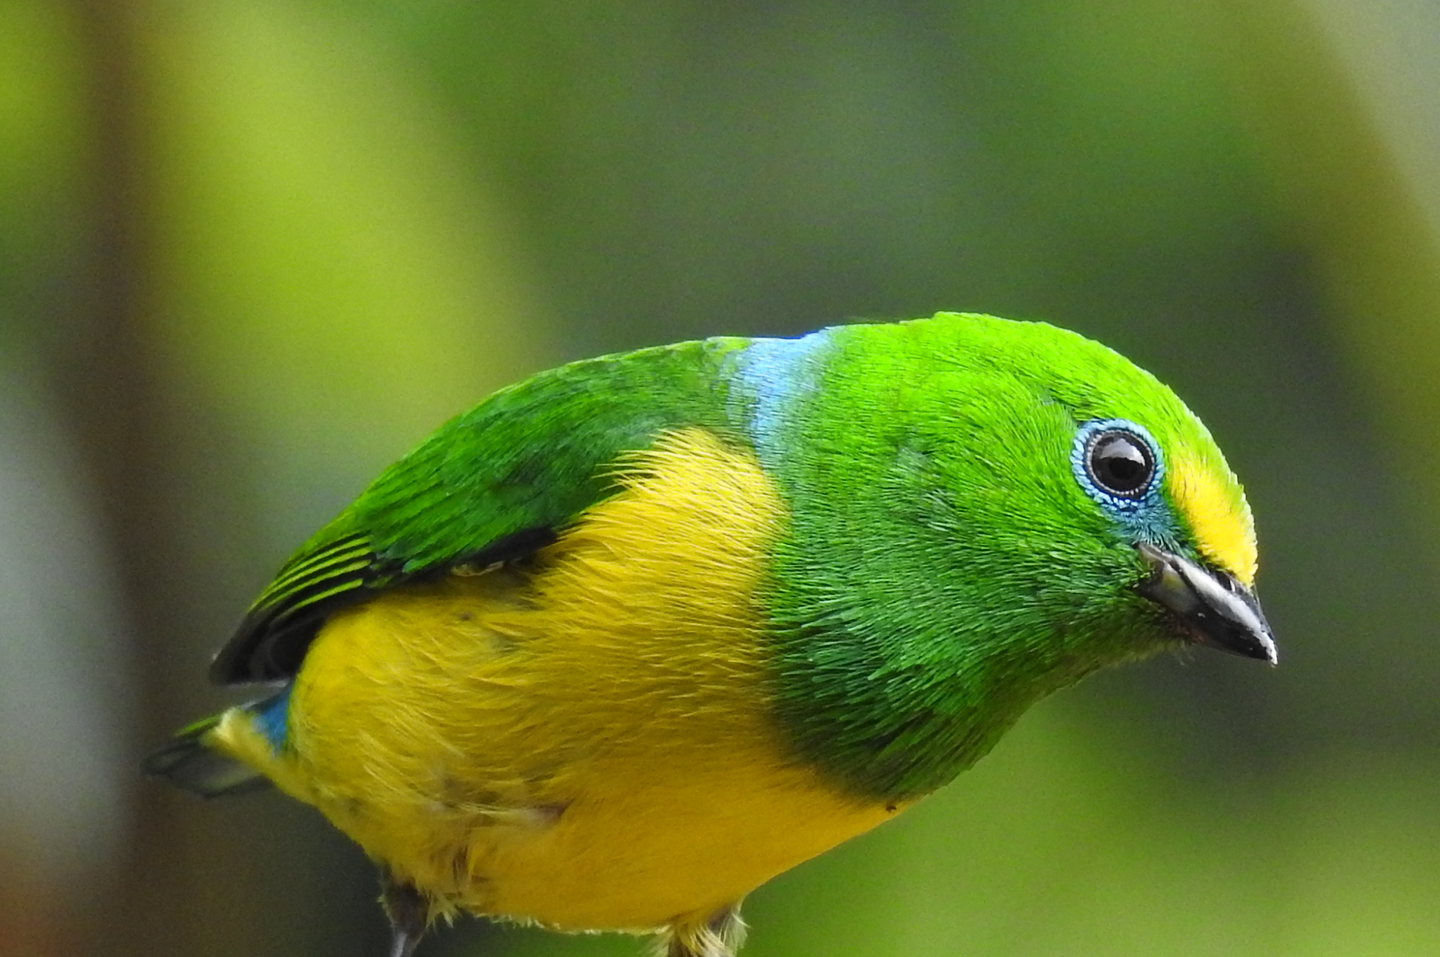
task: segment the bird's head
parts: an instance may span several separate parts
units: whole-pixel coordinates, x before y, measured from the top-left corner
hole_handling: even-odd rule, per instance
[[[971,315],[942,314],[907,324],[831,329],[794,402],[787,440],[771,463],[791,504],[789,536],[777,547],[771,607],[779,636],[784,702],[809,752],[836,757],[849,776],[882,793],[922,792],[972,762],[1035,700],[1104,666],[1192,643],[1275,663],[1275,642],[1253,592],[1257,543],[1242,488],[1204,425],[1164,384],[1105,346],[1052,326]]]
[[[1269,662],[1278,660],[1274,639],[1254,594],[1257,552],[1253,519],[1242,488],[1206,427],[1169,388],[1119,354],[1082,336],[1042,324],[1005,322],[981,317],[943,316],[915,326],[919,336],[950,341],[934,353],[933,374],[915,385],[910,398],[929,410],[918,418],[933,428],[939,482],[959,492],[951,497],[961,526],[986,532],[962,547],[967,565],[995,568],[1012,584],[1012,613],[1023,618],[1027,605],[1041,606],[1057,626],[1054,634],[1086,668],[1179,642],[1194,643]]]

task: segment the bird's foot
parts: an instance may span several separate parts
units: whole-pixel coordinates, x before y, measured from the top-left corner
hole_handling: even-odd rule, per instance
[[[740,916],[738,902],[702,919],[681,919],[672,924],[662,936],[660,954],[664,957],[734,957],[745,936],[746,927]]]

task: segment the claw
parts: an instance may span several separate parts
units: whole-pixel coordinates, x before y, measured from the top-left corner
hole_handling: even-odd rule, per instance
[[[389,873],[382,873],[382,902],[391,924],[392,936],[388,957],[411,957],[424,933],[429,921],[429,901],[409,882],[397,882]]]

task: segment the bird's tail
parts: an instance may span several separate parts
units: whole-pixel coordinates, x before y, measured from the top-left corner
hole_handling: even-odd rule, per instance
[[[232,711],[198,721],[182,729],[172,739],[145,758],[141,766],[146,775],[163,779],[180,788],[205,798],[229,796],[267,788],[272,784],[264,774],[221,750],[217,730]],[[243,705],[238,708],[263,721],[275,708],[284,706],[288,689],[272,697]]]

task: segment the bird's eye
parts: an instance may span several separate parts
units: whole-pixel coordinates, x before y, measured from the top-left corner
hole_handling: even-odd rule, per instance
[[[1122,418],[1086,421],[1077,431],[1072,452],[1072,466],[1077,481],[1093,498],[1109,507],[1127,511],[1141,507],[1157,484],[1163,469],[1157,444],[1143,427]]]
[[[1141,496],[1148,486],[1154,473],[1154,460],[1147,443],[1134,434],[1119,429],[1099,433],[1090,440],[1086,453],[1086,468],[1091,478],[1099,488],[1114,495],[1130,498]]]

